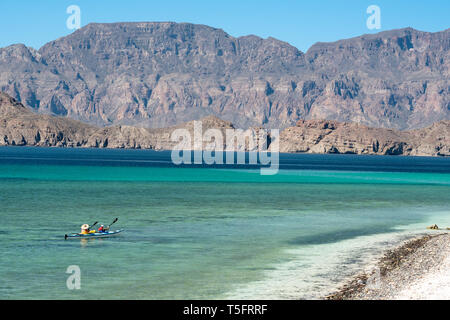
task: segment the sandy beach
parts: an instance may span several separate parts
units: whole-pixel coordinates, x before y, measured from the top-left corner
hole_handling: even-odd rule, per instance
[[[330,300],[450,300],[450,233],[446,231],[436,231],[436,234],[427,235],[404,243],[397,248],[386,252],[375,267],[368,273],[359,274],[345,285],[337,292],[324,298]]]

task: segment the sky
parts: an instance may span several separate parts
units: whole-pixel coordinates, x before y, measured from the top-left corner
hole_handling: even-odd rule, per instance
[[[208,25],[220,29],[235,37],[252,34],[265,38],[270,36],[289,43],[304,52],[316,42],[328,42],[386,30],[410,27],[423,31],[435,32],[450,28],[450,0],[331,0],[228,0],[224,1],[212,0],[94,0],[0,0],[0,48],[17,43],[22,43],[37,49],[48,42],[69,34],[75,30],[68,29],[66,22],[70,15],[66,11],[69,6],[75,5],[80,8],[81,27],[91,23],[147,21],[162,21],[185,22]],[[367,8],[374,4],[380,8],[380,29],[369,29],[366,22],[374,13],[367,13]]]

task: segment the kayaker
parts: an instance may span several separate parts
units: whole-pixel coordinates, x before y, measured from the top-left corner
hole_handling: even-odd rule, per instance
[[[91,227],[87,224],[83,224],[81,227],[81,234],[89,234],[89,227]]]
[[[106,227],[105,229],[104,225],[101,225],[99,229],[98,230],[99,233],[106,233]]]
[[[87,234],[94,233],[97,231],[93,230],[90,230],[90,226],[87,224],[83,224],[81,227],[81,234]]]

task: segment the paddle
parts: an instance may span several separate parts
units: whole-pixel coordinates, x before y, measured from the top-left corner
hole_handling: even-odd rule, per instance
[[[112,223],[108,226],[106,230],[109,230],[111,225],[112,225],[119,220],[117,219],[119,218],[115,218]]]

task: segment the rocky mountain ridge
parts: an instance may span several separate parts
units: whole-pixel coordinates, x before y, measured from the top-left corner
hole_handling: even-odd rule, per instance
[[[403,130],[426,127],[440,120],[450,119],[450,30],[432,33],[418,31],[410,28],[387,31],[329,43],[316,43],[305,53],[288,44],[273,38],[263,39],[256,36],[232,37],[222,30],[202,25],[166,22],[90,24],[67,36],[48,43],[38,50],[19,44],[0,49],[0,89],[39,113],[71,118],[99,126],[126,125],[153,128],[164,128],[211,115],[229,121],[242,128],[257,126],[282,129],[293,125],[300,120],[323,119],[357,123],[368,126]]]
[[[157,129],[152,129],[127,126],[98,127],[81,122],[61,117],[37,114],[6,94],[0,92],[0,146],[34,146],[57,147],[112,148],[171,150],[179,145],[179,141],[171,138],[176,129],[185,129],[193,139],[190,142],[193,150],[196,143],[200,143],[202,149],[208,149],[215,148],[224,150],[228,147],[226,139],[222,139],[222,144],[211,146],[211,142],[220,143],[203,137],[208,129],[217,129],[225,138],[227,130],[235,130],[232,123],[210,116],[202,119],[201,124],[202,133],[199,138],[194,135],[194,121],[172,127]],[[338,153],[392,155],[441,156],[450,156],[450,121],[443,121],[424,129],[404,131],[368,127],[352,123],[342,123],[326,120],[303,120],[298,122],[296,126],[287,128],[281,132],[278,139],[280,152],[293,153]],[[250,146],[245,139],[237,142],[231,148],[236,151],[248,151]],[[260,127],[241,131],[242,135],[259,134]]]

